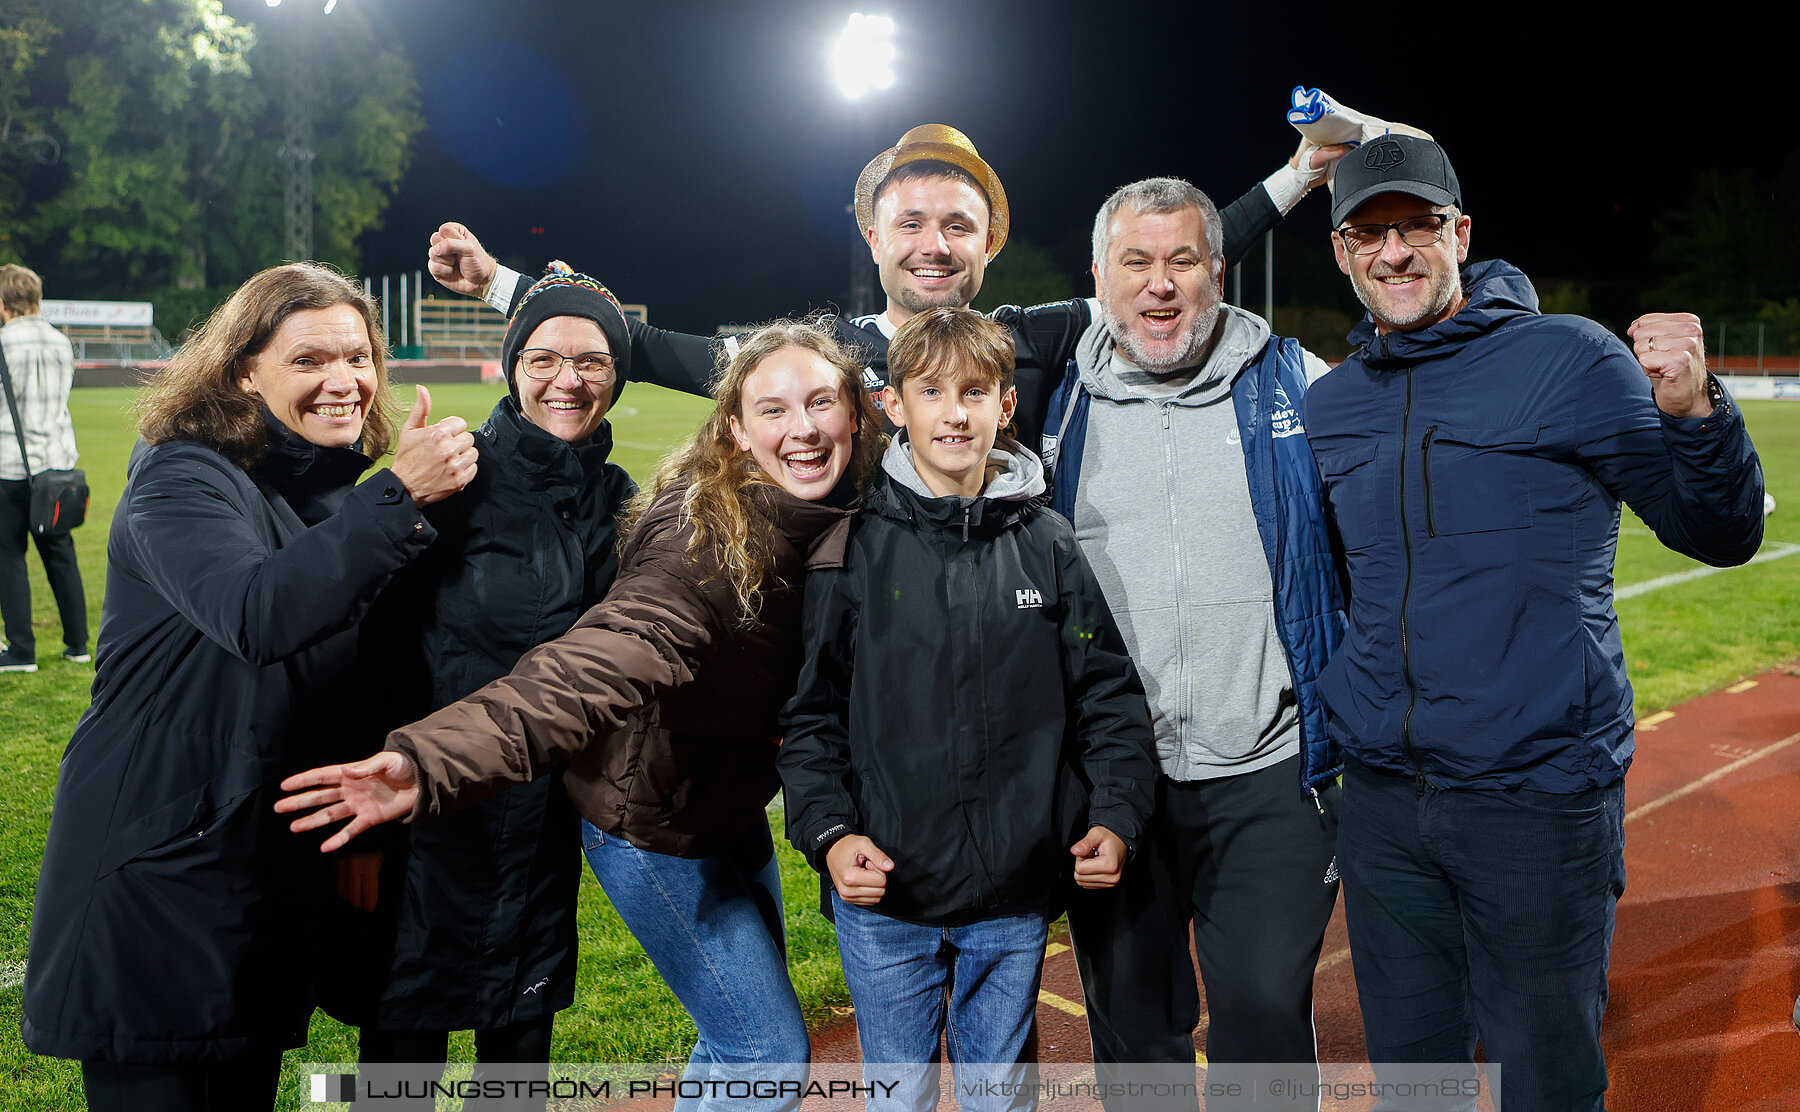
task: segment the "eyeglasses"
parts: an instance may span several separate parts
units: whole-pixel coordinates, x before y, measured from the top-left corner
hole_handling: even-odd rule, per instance
[[[1334,230],[1351,254],[1360,255],[1375,253],[1384,247],[1390,229],[1398,232],[1402,242],[1408,246],[1425,247],[1440,241],[1445,225],[1453,218],[1447,213],[1436,213],[1390,224],[1372,223],[1345,226]]]
[[[612,379],[615,366],[614,356],[604,352],[587,352],[568,357],[550,349],[525,349],[519,353],[519,365],[528,377],[539,380],[552,380],[559,374],[565,362],[573,364],[576,374],[585,382],[592,384],[605,384]]]

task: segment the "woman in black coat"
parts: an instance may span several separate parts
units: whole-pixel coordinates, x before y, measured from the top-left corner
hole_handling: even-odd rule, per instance
[[[36,898],[23,1002],[25,1044],[40,1054],[81,1059],[90,1109],[238,1111],[272,1106],[282,1050],[303,1044],[320,968],[316,913],[330,897],[329,877],[270,810],[279,780],[344,744],[346,719],[377,679],[356,668],[356,625],[394,573],[424,550],[436,534],[419,509],[467,484],[477,463],[471,435],[456,417],[427,428],[425,391],[399,432],[395,463],[358,485],[356,480],[397,437],[378,318],[359,288],[325,267],[294,263],[257,274],[236,291],[162,373],[141,404],[141,435],[108,539],[108,575],[92,701],[64,754]]]
[[[636,489],[626,473],[607,459],[613,441],[606,417],[628,370],[629,338],[617,301],[596,280],[562,268],[535,284],[517,307],[502,348],[510,389],[475,436],[481,461],[475,481],[427,514],[440,535],[430,551],[399,577],[364,627],[364,650],[396,674],[390,704],[368,722],[373,742],[507,674],[523,653],[564,633],[606,592],[617,569],[618,517]],[[336,1018],[360,1026],[363,1062],[442,1063],[450,1030],[474,1029],[478,1062],[548,1062],[553,1015],[573,1002],[581,834],[558,774],[458,810],[393,832],[379,855],[352,855],[343,866],[348,902],[372,914],[344,934],[350,944],[324,1005]]]

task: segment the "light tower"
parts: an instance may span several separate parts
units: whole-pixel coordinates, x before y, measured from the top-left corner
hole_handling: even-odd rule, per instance
[[[292,261],[311,260],[313,253],[313,199],[312,178],[314,154],[311,148],[312,128],[312,25],[303,5],[295,5],[289,20],[289,47],[282,52],[283,102],[283,142],[278,152],[285,170],[284,195],[285,246],[287,258]],[[337,0],[325,0],[320,13],[328,16],[336,7]],[[270,8],[280,7],[282,0],[265,0]]]
[[[895,28],[893,20],[885,15],[867,15],[857,12],[851,14],[844,29],[835,40],[830,55],[830,66],[833,79],[841,95],[854,103],[870,92],[891,87],[895,80],[894,63],[897,51],[892,40]],[[873,275],[866,245],[859,240],[852,250],[850,294],[848,308],[850,316],[860,316],[876,311]]]

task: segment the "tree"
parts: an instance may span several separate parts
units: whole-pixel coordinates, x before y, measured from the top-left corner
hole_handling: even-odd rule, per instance
[[[985,273],[982,288],[973,306],[985,312],[1004,304],[1028,306],[1062,300],[1075,296],[1074,286],[1067,276],[1057,270],[1048,253],[1030,242],[1012,236]]]
[[[0,119],[43,132],[61,151],[53,166],[36,165],[11,146],[0,147],[0,215],[12,215],[16,236],[0,248],[27,258],[62,288],[90,297],[164,297],[166,290],[229,290],[251,273],[284,258],[281,59],[294,48],[291,25],[318,12],[293,12],[277,23],[273,8],[264,26],[232,19],[219,0],[88,0],[43,14],[36,0],[0,0]],[[316,42],[315,71],[332,75],[312,89],[316,258],[355,271],[358,236],[377,225],[409,159],[413,137],[423,128],[416,78],[404,58],[378,45],[368,24],[355,13],[338,12]],[[171,332],[188,322],[163,321]]]
[[[1800,250],[1800,215],[1791,202],[1792,183],[1800,179],[1800,154],[1789,154],[1776,173],[1700,171],[1690,202],[1657,220],[1654,259],[1671,273],[1655,291],[1649,305],[1679,305],[1703,315],[1753,314],[1766,303],[1777,303],[1800,296],[1800,268],[1793,263]]]
[[[58,29],[40,15],[0,0],[0,261],[15,262],[19,259],[12,232],[17,223],[24,191],[14,175],[7,172],[11,167],[54,163],[60,157],[60,145],[46,132],[47,110],[26,104],[32,68],[49,50]]]

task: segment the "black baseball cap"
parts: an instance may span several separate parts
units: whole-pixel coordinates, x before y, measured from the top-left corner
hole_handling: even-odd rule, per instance
[[[1413,195],[1435,205],[1462,206],[1459,181],[1443,149],[1434,141],[1406,134],[1391,134],[1361,145],[1342,159],[1335,174],[1331,219],[1334,226],[1340,225],[1363,203],[1380,194],[1397,192]]]

